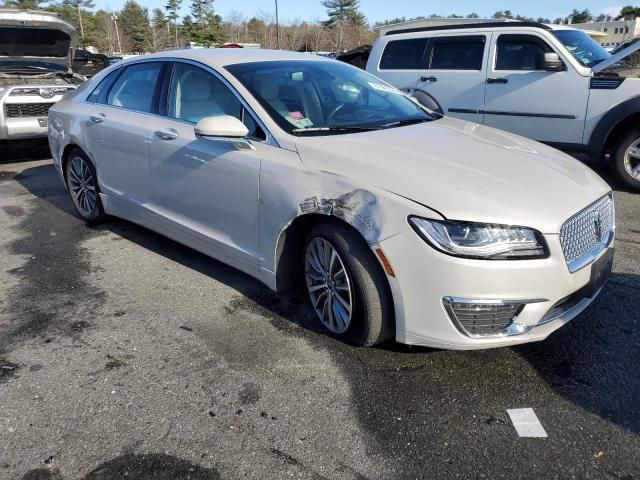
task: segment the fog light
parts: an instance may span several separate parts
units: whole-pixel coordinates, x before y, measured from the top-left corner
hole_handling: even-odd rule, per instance
[[[520,314],[526,303],[532,303],[525,301],[477,300],[452,297],[445,297],[443,301],[445,308],[451,319],[460,331],[466,335],[472,337],[517,335],[527,332],[531,327],[522,324],[514,323],[514,319]]]

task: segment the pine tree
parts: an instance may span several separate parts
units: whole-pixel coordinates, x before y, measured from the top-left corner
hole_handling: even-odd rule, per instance
[[[358,30],[366,24],[366,18],[359,10],[359,0],[323,0],[322,4],[327,10],[328,20],[322,23],[326,26],[336,30],[336,51],[342,51],[344,32],[346,26],[351,26]]]
[[[148,10],[134,0],[128,0],[125,4],[119,14],[119,23],[123,32],[131,41],[131,50],[134,52],[144,52],[148,50],[150,46],[148,41],[150,37],[150,26]]]
[[[8,8],[27,9],[39,9],[41,4],[44,0],[5,0],[3,6]]]
[[[169,23],[162,9],[160,8],[155,8],[152,13],[151,25],[152,41],[152,46],[154,51],[162,50],[168,46],[170,33],[168,29]]]
[[[193,20],[193,30],[191,34],[192,40],[208,47],[223,41],[224,35],[221,24],[222,22],[220,16],[216,15],[213,6],[213,0],[193,0],[191,6],[191,12]]]
[[[167,4],[165,5],[165,9],[167,12],[167,18],[174,23],[175,38],[175,47],[177,48],[179,47],[178,40],[178,27],[179,11],[183,0],[167,0]]]

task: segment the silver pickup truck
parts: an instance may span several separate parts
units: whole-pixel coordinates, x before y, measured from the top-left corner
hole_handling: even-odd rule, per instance
[[[49,108],[60,99],[67,91],[83,81],[83,77],[72,72],[71,68],[77,36],[75,28],[60,18],[55,13],[27,10],[0,9],[0,140],[8,140],[41,137],[47,137],[47,120]]]

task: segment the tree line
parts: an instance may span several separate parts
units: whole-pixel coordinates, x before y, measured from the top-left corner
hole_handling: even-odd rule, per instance
[[[370,25],[362,11],[358,0],[320,0],[326,11],[326,17],[312,21],[290,21],[277,25],[273,13],[264,9],[249,17],[238,11],[232,11],[224,19],[214,11],[214,0],[166,0],[165,8],[155,8],[150,11],[136,0],[128,0],[119,11],[96,10],[93,0],[53,0],[48,3],[41,0],[4,0],[4,7],[27,9],[44,9],[58,13],[78,29],[80,46],[92,46],[105,53],[135,53],[152,52],[174,48],[183,48],[193,43],[207,47],[228,43],[255,43],[264,48],[278,48],[297,51],[341,51],[372,42],[375,36],[374,29],[379,26],[428,18],[442,18],[436,14],[411,18],[401,17],[389,19]],[[575,9],[564,18],[549,19],[544,17],[533,18],[515,14],[509,10],[495,12],[492,18],[551,23],[585,23],[593,20],[598,21],[611,20],[611,16],[601,15],[594,18],[588,9],[580,10]],[[624,6],[616,19],[640,17],[640,7]],[[447,18],[480,18],[476,12],[463,16],[452,14]],[[189,8],[189,14],[182,16],[183,6]]]

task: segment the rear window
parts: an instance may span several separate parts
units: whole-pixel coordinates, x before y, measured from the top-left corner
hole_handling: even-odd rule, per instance
[[[411,39],[392,41],[387,44],[382,55],[379,68],[382,70],[400,70],[425,69],[424,58],[424,53],[426,48],[427,42],[426,38]]]
[[[485,36],[464,36],[460,37],[447,37],[434,39],[430,67],[431,69],[454,70],[481,70],[484,53],[485,43]]]

